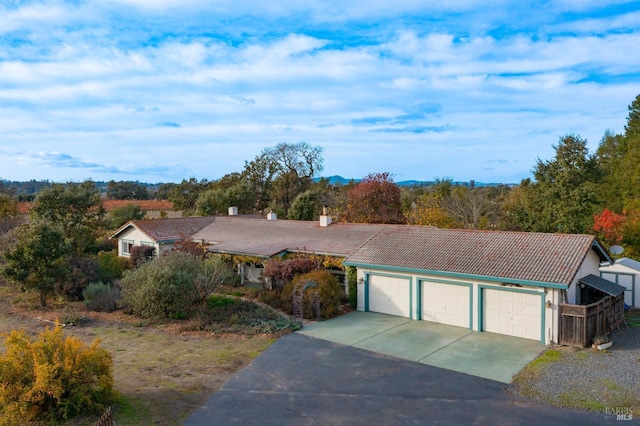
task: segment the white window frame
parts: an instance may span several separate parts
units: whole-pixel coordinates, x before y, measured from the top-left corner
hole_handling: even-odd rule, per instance
[[[134,240],[127,240],[123,239],[121,243],[121,251],[123,256],[130,256],[131,254],[131,249],[133,248],[134,244]]]

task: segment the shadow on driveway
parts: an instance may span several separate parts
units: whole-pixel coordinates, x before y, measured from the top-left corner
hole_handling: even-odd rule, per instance
[[[506,394],[501,383],[406,360],[402,360],[341,344],[293,333],[281,338],[228,382],[183,424],[188,426],[241,424],[252,425],[407,425],[426,424],[469,425],[519,424],[526,425],[567,424],[595,425],[604,423],[605,415],[540,406]]]

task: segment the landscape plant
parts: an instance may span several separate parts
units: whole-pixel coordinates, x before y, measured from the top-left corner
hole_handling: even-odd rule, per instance
[[[0,424],[7,425],[24,424],[35,421],[56,422],[72,418],[80,414],[98,413],[114,400],[112,368],[112,359],[109,352],[99,347],[100,340],[96,340],[89,346],[71,335],[65,338],[61,326],[41,332],[33,341],[23,330],[13,330],[4,341],[6,350],[0,359]]]
[[[311,281],[316,283],[317,287],[308,288],[303,295],[303,318],[315,319],[313,310],[311,292],[317,292],[320,300],[320,314],[323,320],[336,316],[339,312],[342,300],[345,296],[344,291],[334,275],[328,271],[319,269],[300,275],[296,276],[293,280],[284,286],[281,292],[281,298],[283,310],[289,314],[293,314],[293,294],[297,284]]]
[[[82,294],[84,303],[88,310],[99,312],[112,312],[117,309],[117,304],[120,297],[120,291],[119,286],[101,282],[94,282],[87,285]]]
[[[187,318],[195,311],[202,312],[206,303],[206,299],[213,290],[222,283],[229,273],[226,264],[221,260],[216,258],[203,260],[187,253],[178,251],[164,253],[162,257],[142,263],[136,270],[126,271],[121,281],[121,289],[122,293],[121,304],[127,311],[143,318],[158,320]]]

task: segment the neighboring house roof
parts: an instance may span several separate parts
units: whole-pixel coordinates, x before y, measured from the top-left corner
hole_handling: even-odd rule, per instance
[[[579,282],[602,292],[611,296],[616,297],[625,292],[626,288],[622,286],[607,280],[591,274],[580,279]]]
[[[173,210],[173,202],[162,200],[103,200],[103,206],[107,212],[123,206],[131,204],[138,205],[142,211],[159,210]],[[34,202],[18,202],[18,212],[21,214],[28,214]]]
[[[345,260],[345,264],[379,266],[436,272],[443,272],[443,274],[488,277],[495,281],[526,284],[557,284],[564,288],[572,283],[590,249],[594,249],[602,260],[610,260],[610,256],[597,242],[593,236],[579,235],[449,229],[414,226],[396,226],[383,229],[369,240]]]
[[[213,246],[209,250],[216,252],[250,255],[260,257],[269,257],[287,251],[310,252],[314,253],[341,256],[346,256],[351,253],[376,233],[390,225],[343,223],[334,223],[326,227],[321,227],[318,221],[272,220],[246,218],[235,216],[222,216],[215,218],[212,223],[193,235],[193,241],[202,241]]]
[[[173,202],[164,200],[104,200],[103,205],[106,211],[110,211],[123,206],[132,204],[133,205],[138,205],[142,211],[157,210],[173,210]]]
[[[115,238],[129,228],[134,227],[147,235],[153,242],[162,243],[173,242],[190,236],[210,224],[215,218],[210,216],[208,217],[195,217],[151,220],[141,220],[129,221],[117,230],[110,238]]]
[[[637,261],[632,259],[626,258],[622,258],[615,261],[615,264],[619,264],[635,270],[640,272],[640,262]]]

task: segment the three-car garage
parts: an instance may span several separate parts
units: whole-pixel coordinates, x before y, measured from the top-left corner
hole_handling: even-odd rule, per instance
[[[363,310],[462,327],[474,330],[491,332],[540,341],[544,341],[545,292],[538,288],[517,288],[487,283],[440,279],[432,277],[421,277],[417,275],[397,275],[389,273],[367,272],[363,281],[364,305]]]

